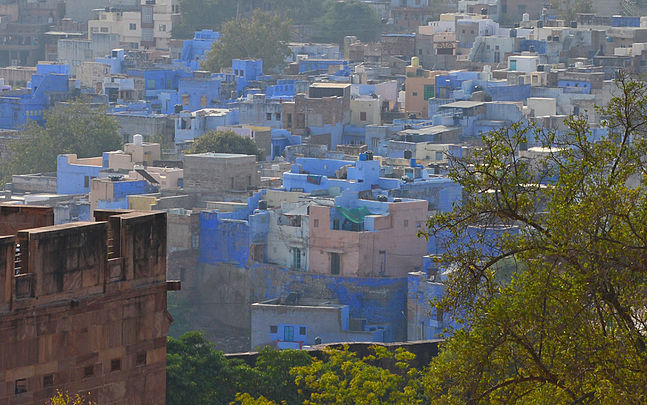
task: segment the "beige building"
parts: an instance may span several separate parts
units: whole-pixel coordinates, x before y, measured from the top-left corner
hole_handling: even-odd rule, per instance
[[[260,181],[260,176],[257,168],[256,155],[221,153],[202,153],[184,155],[184,188],[187,193],[216,194],[231,191],[244,191],[258,188]]]
[[[374,97],[368,96],[356,96],[350,100],[351,120],[351,125],[361,127],[368,125],[381,125],[381,100],[379,96]]]
[[[179,16],[179,0],[141,0],[141,9],[134,11],[117,10],[99,11],[96,19],[88,21],[88,31],[91,39],[93,34],[100,33],[115,33],[119,35],[122,45],[131,49],[144,48],[168,50],[171,37],[171,31]]]
[[[405,92],[405,113],[414,115],[419,118],[428,118],[428,98],[435,98],[435,80],[437,75],[442,73],[438,71],[432,71],[426,70],[419,66],[418,59],[414,57],[410,66],[406,67]]]

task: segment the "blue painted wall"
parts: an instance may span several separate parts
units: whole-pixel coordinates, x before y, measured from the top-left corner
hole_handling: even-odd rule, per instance
[[[406,322],[407,278],[371,278],[343,277],[291,271],[288,269],[265,266],[261,264],[255,264],[249,268],[250,278],[257,281],[252,287],[252,295],[259,301],[287,296],[291,292],[296,292],[305,297],[318,297],[322,295],[322,287],[327,298],[338,300],[342,304],[349,306],[349,317],[354,318],[365,318],[369,324],[383,324],[387,326],[384,333],[384,342],[403,341],[406,337]]]
[[[99,176],[99,171],[103,168],[99,166],[90,166],[74,164],[68,164],[68,159],[67,155],[59,155],[57,159],[57,194],[84,194],[90,192],[91,179]]]

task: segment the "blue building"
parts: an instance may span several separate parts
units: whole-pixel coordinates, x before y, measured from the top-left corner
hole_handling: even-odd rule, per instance
[[[263,74],[263,59],[232,59],[232,69],[236,82],[236,89],[239,96],[245,94],[246,89],[252,81],[266,81],[270,79],[270,77]]]
[[[231,212],[224,213],[217,210],[203,211],[200,216],[200,241],[199,262],[208,264],[229,263],[242,268],[246,267],[254,257],[264,257],[267,243],[267,236],[269,232],[269,211],[258,209],[260,200],[264,194],[263,190],[248,198],[247,207]]]
[[[57,101],[63,101],[70,97],[69,79],[70,69],[69,65],[47,64],[39,64],[36,71],[27,86],[27,90],[5,91],[0,97],[0,129],[14,129],[23,127],[29,120],[44,124],[44,112]]]
[[[221,102],[221,80],[211,76],[201,76],[195,73],[194,77],[186,77],[180,78],[178,88],[179,101],[180,101],[184,110],[195,111],[204,108],[217,107]]]
[[[204,29],[201,31],[196,31],[192,40],[186,40],[184,41],[180,59],[176,61],[188,67],[191,71],[200,70],[200,64],[205,58],[207,53],[212,47],[214,42],[218,41],[220,37],[219,33],[208,29]]]
[[[64,154],[57,157],[57,194],[85,194],[90,192],[92,179],[99,177],[99,173],[103,168],[104,162],[102,157],[88,158],[84,158],[78,159],[76,154]]]

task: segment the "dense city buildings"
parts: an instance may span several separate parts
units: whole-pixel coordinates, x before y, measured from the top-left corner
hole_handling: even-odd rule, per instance
[[[382,21],[374,39],[361,41],[361,32],[330,44],[310,41],[314,28],[297,23],[283,64],[275,67],[255,55],[228,60],[221,69],[206,70],[209,51],[224,39],[215,27],[203,27],[185,38],[174,38],[182,14],[177,0],[65,1],[0,0],[0,164],[11,161],[12,145],[27,125],[46,125],[48,114],[80,98],[93,109],[101,109],[118,124],[119,145],[89,156],[69,150],[58,155],[55,169],[10,176],[0,197],[0,254],[3,258],[0,281],[0,404],[41,403],[62,386],[71,392],[89,391],[100,404],[163,403],[166,337],[172,317],[180,320],[177,332],[200,329],[225,352],[253,350],[265,346],[300,349],[315,344],[348,341],[391,342],[437,338],[454,320],[428,303],[442,296],[451,267],[436,258],[449,248],[432,236],[420,237],[430,217],[451,211],[464,201],[463,190],[448,174],[452,157],[469,157],[481,144],[483,134],[517,123],[531,123],[563,135],[567,117],[580,114],[590,125],[592,139],[609,133],[595,107],[607,104],[613,94],[618,71],[647,74],[647,18],[602,1],[596,13],[569,13],[568,21],[555,7],[523,0],[462,0],[445,4],[423,0],[364,1]],[[259,151],[195,150],[201,135],[231,131]],[[517,157],[533,162],[549,153],[531,138],[518,147]],[[183,289],[169,293],[176,305],[167,313],[167,278],[181,280]],[[518,228],[467,230],[494,237]]]

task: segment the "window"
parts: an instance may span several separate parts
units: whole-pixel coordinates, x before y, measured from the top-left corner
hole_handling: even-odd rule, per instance
[[[94,375],[94,367],[93,365],[89,365],[84,368],[84,377],[90,377]]]
[[[190,103],[190,96],[187,94],[183,94],[182,97],[182,103],[184,106],[188,106]]]
[[[360,120],[362,121],[366,121],[367,119],[367,113],[365,112],[360,112]]]
[[[251,179],[252,179],[251,175],[248,175],[247,178],[247,184],[251,186],[252,182]]]
[[[427,100],[431,98],[434,98],[435,94],[435,87],[436,86],[427,84],[428,85],[424,85],[424,100]]]
[[[422,49],[418,49],[418,55],[422,55],[423,54],[423,50]]]
[[[136,365],[146,365],[147,355],[146,351],[141,351],[137,353],[136,360]]]
[[[301,267],[301,250],[298,248],[292,248],[293,258],[293,268],[296,269],[300,269]]]
[[[415,98],[416,97],[418,96],[418,93],[414,91],[412,94]]]
[[[161,32],[165,32],[166,30],[166,25],[164,24],[160,24],[159,27],[159,31]]]
[[[443,322],[443,313],[442,309],[438,308],[436,308],[436,321],[439,322]]]
[[[406,218],[404,221],[404,227],[408,227],[408,221]]]
[[[270,333],[274,334],[277,333],[278,329],[277,325],[271,325],[270,328]]]
[[[331,267],[331,274],[336,275],[340,274],[340,257],[339,253],[330,253]]]
[[[129,26],[129,30],[136,30],[137,28],[136,24],[134,23],[130,23]]]
[[[99,28],[97,27],[91,27],[91,32],[94,33],[98,32],[99,30]]]
[[[48,387],[52,386],[54,382],[54,378],[53,374],[48,374],[43,377],[43,387]]]
[[[284,326],[284,341],[289,342],[295,341],[294,340],[294,327],[292,326]]]
[[[300,328],[299,326],[299,332],[300,336],[305,336],[306,334],[306,328],[305,326],[301,326]]]
[[[313,225],[316,229],[319,225],[319,219],[314,219],[314,225]]]
[[[437,161],[442,160],[444,156],[443,157],[443,152],[441,151],[436,151],[435,154],[435,160]]]
[[[84,187],[87,188],[89,187],[90,183],[90,177],[88,176],[84,176]]]
[[[281,119],[281,114],[279,113],[275,113],[274,116],[275,116],[275,120],[280,121]]]
[[[289,113],[287,115],[287,127],[290,128],[292,127],[292,115],[293,114]]]
[[[105,33],[109,32],[109,31],[108,27],[101,27],[100,30],[100,32]]]
[[[112,359],[111,362],[111,370],[112,372],[121,370],[121,359],[119,358],[117,359]]]
[[[202,95],[200,99],[201,108],[202,107],[206,107],[207,105],[207,97],[206,95]]]
[[[270,121],[271,119],[272,121],[272,114],[270,113],[266,113],[266,120]]]
[[[26,379],[22,378],[24,379],[19,379],[15,381],[15,393],[16,395],[27,392],[27,383]]]
[[[379,270],[379,274],[381,275],[385,275],[386,271],[386,251],[384,250],[380,250],[379,253],[379,266],[380,266]]]

